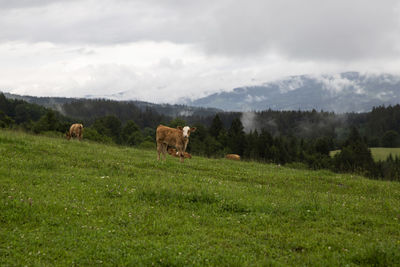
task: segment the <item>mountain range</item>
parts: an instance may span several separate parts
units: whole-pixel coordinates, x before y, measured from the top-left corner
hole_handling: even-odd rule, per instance
[[[190,106],[212,107],[222,109],[226,111],[257,111],[270,109],[275,110],[317,110],[332,111],[336,113],[357,112],[368,112],[375,106],[400,104],[400,77],[389,74],[363,74],[356,72],[345,72],[340,74],[330,75],[313,75],[291,76],[284,79],[266,83],[256,86],[238,87],[229,92],[223,92],[217,93],[198,99],[184,102]]]
[[[212,94],[202,98],[191,100],[183,100],[176,104],[156,104],[142,101],[132,100],[123,101],[132,103],[142,110],[149,108],[165,115],[173,117],[188,116],[209,116],[222,111],[258,111],[271,109],[276,111],[291,110],[316,110],[331,111],[336,113],[361,112],[369,112],[373,107],[395,105],[400,103],[400,76],[389,74],[362,74],[358,72],[345,72],[337,74],[291,76],[283,79],[265,83],[260,85],[239,87],[232,90]],[[4,93],[7,98],[20,99],[55,109],[61,112],[63,104],[86,99],[108,99],[108,96],[88,96],[84,98],[42,97],[22,96],[8,93]],[[123,95],[118,96],[123,99]]]

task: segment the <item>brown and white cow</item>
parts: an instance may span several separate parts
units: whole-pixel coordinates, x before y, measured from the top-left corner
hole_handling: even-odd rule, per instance
[[[66,133],[66,136],[67,140],[70,140],[71,137],[74,137],[80,139],[78,140],[82,140],[83,134],[83,125],[81,124],[75,123],[77,124],[72,124],[70,128],[69,132]]]
[[[179,154],[176,149],[172,148],[173,147],[168,147],[167,151],[170,155],[175,157],[179,157]],[[188,158],[191,159],[192,157],[190,153],[186,152],[184,152],[184,158]]]
[[[184,153],[186,149],[189,139],[190,133],[195,131],[197,128],[187,126],[183,127],[179,126],[177,128],[173,128],[162,125],[158,125],[156,132],[156,136],[157,150],[158,155],[157,159],[160,160],[160,155],[162,152],[164,160],[166,160],[167,147],[170,146],[175,147],[180,158],[180,162],[184,163]]]
[[[227,154],[226,157],[228,159],[234,160],[238,160],[239,161],[240,160],[240,156],[236,154]]]

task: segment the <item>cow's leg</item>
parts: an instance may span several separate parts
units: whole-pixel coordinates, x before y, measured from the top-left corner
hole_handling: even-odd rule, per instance
[[[166,160],[167,146],[167,144],[162,144],[162,149],[163,159]]]
[[[160,159],[160,155],[162,151],[163,147],[162,149],[163,144],[157,142],[157,158],[158,162]]]
[[[180,162],[183,163],[184,161],[184,152],[181,150],[179,150]]]

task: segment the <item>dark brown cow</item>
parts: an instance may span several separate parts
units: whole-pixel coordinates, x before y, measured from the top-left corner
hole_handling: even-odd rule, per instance
[[[179,157],[179,154],[176,149],[169,147],[167,150],[168,154],[170,154],[170,155],[175,157]],[[184,152],[184,157],[187,158],[191,159],[192,157],[190,153],[186,152]]]
[[[236,154],[227,154],[226,157],[227,159],[236,160],[240,161],[240,156]]]
[[[195,131],[197,128],[187,126],[183,127],[178,126],[177,128],[171,128],[163,125],[159,125],[156,131],[156,135],[157,151],[158,155],[157,159],[160,160],[160,155],[162,152],[164,160],[166,160],[167,147],[170,146],[175,147],[180,158],[180,162],[184,163],[184,155],[189,139],[190,133]]]
[[[80,139],[78,140],[82,140],[83,134],[83,125],[81,124],[79,124],[75,123],[77,124],[72,124],[70,128],[69,132],[66,133],[66,137],[68,141],[69,140],[74,137]]]

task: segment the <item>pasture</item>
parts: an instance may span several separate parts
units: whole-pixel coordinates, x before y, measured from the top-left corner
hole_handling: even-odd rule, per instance
[[[396,156],[400,157],[400,148],[389,148],[377,147],[375,148],[371,148],[371,152],[375,161],[384,160],[388,159],[387,158],[390,154],[394,157]]]
[[[177,266],[199,265],[214,266],[291,266],[306,265],[321,266],[372,265],[395,266],[400,262],[400,183],[370,180],[349,174],[337,174],[327,171],[296,170],[275,165],[195,157],[185,160],[184,164],[179,163],[179,159],[168,156],[166,162],[156,162],[156,150],[144,150],[33,135],[1,130],[0,138],[0,265],[5,266],[68,266],[75,265],[136,266],[140,265]]]
[[[392,155],[393,157],[398,156],[400,157],[400,148],[389,148],[377,147],[373,147],[375,148],[370,148],[373,159],[376,161],[382,160],[382,161],[386,160],[389,155]],[[341,150],[330,151],[330,156],[334,157],[333,156]]]

